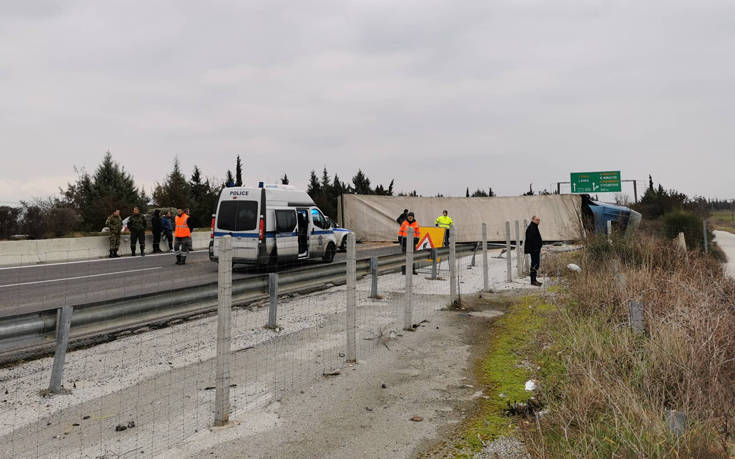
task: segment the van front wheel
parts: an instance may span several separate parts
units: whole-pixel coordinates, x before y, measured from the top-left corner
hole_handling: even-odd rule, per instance
[[[324,254],[323,258],[323,262],[327,263],[331,263],[334,259],[336,251],[336,247],[335,247],[334,243],[330,242],[327,247]]]

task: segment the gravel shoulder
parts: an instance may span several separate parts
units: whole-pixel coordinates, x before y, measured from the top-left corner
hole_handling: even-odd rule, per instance
[[[248,412],[235,416],[231,426],[202,432],[160,457],[169,458],[190,457],[318,457],[329,458],[358,457],[413,457],[430,448],[441,439],[444,430],[461,421],[471,406],[471,400],[478,396],[472,382],[471,372],[474,336],[486,328],[496,314],[473,315],[455,311],[440,311],[434,314],[431,323],[425,323],[414,332],[405,332],[394,341],[387,343],[389,348],[356,365],[346,367],[340,375],[319,381],[301,393],[286,397],[255,412]]]

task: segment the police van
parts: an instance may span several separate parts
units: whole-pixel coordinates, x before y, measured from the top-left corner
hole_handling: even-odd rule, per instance
[[[310,259],[320,259],[328,263],[333,260],[338,247],[335,232],[330,219],[321,212],[307,193],[288,185],[265,185],[261,182],[258,188],[236,187],[224,188],[220,196],[216,213],[213,217],[209,255],[211,261],[218,262],[221,236],[232,235],[233,263],[252,264],[273,266],[277,264]]]

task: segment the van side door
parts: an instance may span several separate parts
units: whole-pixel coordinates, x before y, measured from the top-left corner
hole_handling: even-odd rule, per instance
[[[295,259],[298,255],[298,239],[297,214],[295,209],[275,209],[275,237],[276,245],[279,261],[286,261]]]

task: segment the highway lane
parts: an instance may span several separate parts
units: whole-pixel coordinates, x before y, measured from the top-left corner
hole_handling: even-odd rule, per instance
[[[214,282],[217,278],[217,264],[209,262],[207,250],[190,253],[185,266],[175,266],[175,256],[171,253],[112,259],[105,259],[4,268],[0,268],[0,317],[64,306],[99,302],[151,293],[164,292]],[[401,252],[396,244],[378,247],[358,245],[358,259]],[[264,270],[237,264],[233,270],[233,280],[264,275]],[[310,261],[281,267],[280,270],[304,268],[319,262]],[[334,261],[344,260],[344,253],[338,253]]]

